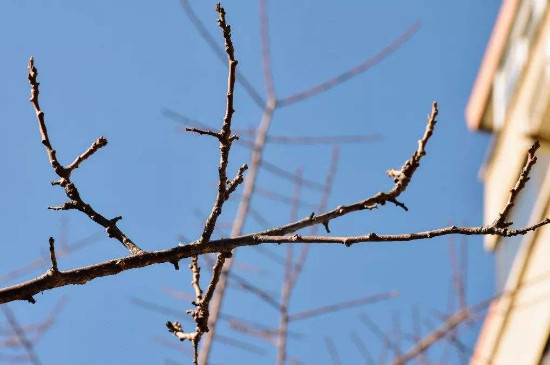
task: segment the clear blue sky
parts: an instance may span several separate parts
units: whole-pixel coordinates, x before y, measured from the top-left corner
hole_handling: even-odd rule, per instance
[[[41,103],[59,159],[67,164],[101,134],[109,138],[109,145],[76,171],[73,177],[85,199],[107,216],[123,215],[120,228],[148,251],[177,245],[178,235],[195,238],[202,229],[192,210],[209,211],[214,197],[218,148],[211,139],[176,132],[177,124],[162,114],[163,107],[218,126],[225,108],[226,71],[190,23],[177,1],[97,1],[93,2],[5,0],[0,3],[0,32],[3,36],[0,63],[0,118],[2,125],[0,197],[3,205],[0,274],[21,266],[46,253],[48,236],[58,236],[61,216],[68,222],[68,241],[75,241],[101,230],[82,214],[47,211],[45,207],[64,202],[63,191],[48,184],[55,179],[40,141],[26,79],[28,56],[35,56],[41,84]],[[402,198],[411,210],[407,213],[389,205],[332,222],[334,234],[358,234],[370,231],[397,233],[443,226],[450,222],[480,224],[482,215],[482,187],[477,176],[489,137],[467,131],[463,112],[500,3],[493,0],[435,1],[269,1],[269,7],[275,89],[280,96],[286,96],[343,71],[380,50],[417,20],[423,25],[413,38],[381,64],[339,87],[276,113],[272,134],[295,135],[357,134],[380,133],[384,139],[377,143],[343,146],[330,207],[351,202],[392,186],[384,171],[401,166],[415,148],[433,99],[439,100],[440,122],[416,177]],[[356,329],[373,353],[380,351],[379,341],[357,322],[357,314],[364,312],[388,329],[394,312],[401,312],[403,327],[410,330],[410,309],[417,304],[425,317],[434,308],[445,310],[450,272],[446,237],[418,243],[313,248],[291,305],[295,311],[394,289],[401,293],[397,300],[297,323],[291,328],[305,336],[290,343],[290,354],[310,364],[327,364],[324,336],[331,334],[346,365],[361,361],[347,334]],[[81,287],[67,287],[37,296],[38,304],[11,303],[22,325],[41,320],[64,294],[69,299],[54,326],[35,347],[45,364],[159,364],[170,358],[186,365],[185,355],[152,341],[152,336],[176,342],[165,329],[164,321],[181,319],[143,310],[130,302],[133,296],[183,311],[190,305],[166,295],[164,287],[191,292],[189,272],[165,265],[125,273],[114,278],[100,279]],[[255,1],[226,1],[225,5],[232,28],[239,68],[262,93],[258,5]],[[330,146],[300,147],[269,145],[265,157],[289,170],[304,166],[306,178],[322,180],[330,162]],[[492,295],[494,288],[493,258],[483,251],[481,238],[470,238],[468,294],[471,303]],[[103,236],[97,243],[59,261],[61,270],[126,255],[120,244]],[[250,295],[233,289],[223,311],[276,325],[277,313]],[[267,351],[262,357],[217,343],[212,364],[270,364],[275,355],[272,345],[253,341]],[[264,269],[265,274],[250,279],[278,295],[281,269],[250,249],[239,251],[238,260]],[[238,129],[257,125],[262,112],[238,86],[234,124]],[[288,206],[256,196],[252,204],[274,224],[288,221]],[[221,45],[213,1],[191,1],[197,13]],[[258,185],[290,196],[292,185],[262,170]],[[231,157],[231,172],[248,159],[248,151],[235,148]],[[230,221],[237,205],[231,202],[221,221]],[[477,327],[465,332],[465,342],[473,344]],[[318,202],[319,193],[304,191],[304,200]],[[260,228],[250,219],[246,231]],[[223,326],[223,335],[238,336]],[[284,247],[268,247],[282,255]]]

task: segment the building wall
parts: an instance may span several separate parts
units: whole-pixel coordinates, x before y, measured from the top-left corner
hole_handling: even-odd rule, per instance
[[[515,223],[521,225],[529,224],[550,216],[548,205],[550,197],[550,25],[550,14],[546,1],[524,0],[516,15],[516,24],[510,35],[509,44],[505,57],[514,59],[512,52],[524,53],[511,62],[502,58],[500,70],[494,77],[492,101],[486,106],[493,109],[493,113],[484,113],[496,119],[487,124],[492,125],[495,140],[490,156],[483,171],[484,191],[484,219],[486,223],[491,223],[506,203],[510,188],[515,184],[525,160],[525,153],[536,137],[541,139],[540,157],[533,173],[529,188],[522,192],[512,214]],[[513,264],[500,267],[504,275],[499,290],[500,298],[493,303],[484,323],[471,364],[506,364],[536,365],[540,364],[548,341],[550,329],[550,229],[546,227],[535,233],[531,233],[515,241],[491,237],[486,240],[486,247],[500,256],[515,243],[519,248],[511,251]],[[524,11],[526,5],[539,7],[540,20],[530,25],[529,15]],[[518,62],[523,65],[518,72],[517,67]],[[504,88],[512,86],[513,93]],[[505,72],[513,73],[507,78]]]

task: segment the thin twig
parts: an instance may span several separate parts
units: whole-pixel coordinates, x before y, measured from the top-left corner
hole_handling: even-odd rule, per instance
[[[275,95],[273,77],[271,65],[270,45],[269,34],[269,24],[267,8],[267,0],[260,0],[259,4],[260,12],[261,43],[262,51],[262,65],[264,78],[264,82],[267,94],[268,100],[274,100],[276,96]]]
[[[192,281],[191,283],[195,291],[195,303],[200,303],[202,300],[203,293],[201,288],[200,285],[200,268],[198,265],[198,261],[197,256],[193,256],[192,258],[192,262],[189,266],[189,267],[192,272]]]
[[[298,102],[330,89],[340,84],[369,69],[382,61],[394,52],[420,28],[420,22],[416,22],[409,27],[405,32],[378,53],[352,68],[328,80],[302,91],[286,97],[278,101],[278,105],[282,107],[290,105]]]
[[[21,328],[13,313],[6,304],[0,307],[7,319],[11,327],[16,334],[27,353],[30,362],[35,365],[40,365],[42,364],[34,349],[33,345],[27,338],[24,332]]]
[[[356,307],[368,304],[371,304],[386,300],[392,299],[399,294],[395,291],[391,291],[356,299],[342,302],[324,306],[317,308],[293,314],[289,316],[289,321],[293,322],[296,321],[319,316],[326,314],[331,313],[342,310]]]
[[[329,166],[328,172],[325,178],[325,182],[323,187],[323,191],[320,202],[317,208],[317,213],[320,214],[326,210],[329,198],[332,192],[335,177],[339,162],[339,146],[335,145],[332,150],[330,168]],[[306,261],[309,251],[309,245],[302,245],[299,258],[295,264],[290,278],[291,282],[290,283],[291,287],[294,287],[301,273]],[[319,225],[312,225],[310,231],[312,235],[316,234]],[[327,220],[321,224],[323,224],[327,232],[330,232],[329,225],[329,221]]]
[[[271,330],[257,329],[246,325],[241,323],[233,322],[229,323],[230,328],[244,334],[252,336],[261,339],[270,343],[274,343],[274,340],[278,334],[277,330]]]
[[[268,100],[266,104],[255,141],[250,162],[250,168],[245,181],[242,195],[232,230],[231,234],[232,238],[241,235],[250,207],[251,200],[260,166],[262,165],[263,150],[265,145],[265,140],[271,123],[275,105],[273,100]],[[218,315],[221,308],[227,285],[227,275],[231,270],[233,258],[226,261],[220,280],[217,285],[217,294],[215,299],[212,304],[211,311],[210,331],[205,337],[201,350],[201,365],[207,364],[210,351],[215,334],[215,328]]]
[[[241,288],[263,300],[265,302],[274,308],[279,310],[280,306],[279,302],[271,295],[266,291],[251,283],[247,280],[239,276],[232,272],[233,273],[227,274],[230,275],[230,279],[238,284]]]
[[[185,125],[194,124],[205,130],[210,130],[213,128],[206,124],[190,118],[170,109],[164,108],[162,113],[169,118],[177,122],[182,123]],[[266,160],[262,157],[261,165],[260,167],[270,173],[281,178],[292,182],[294,178],[294,174]],[[315,181],[303,178],[303,186],[310,189],[319,191],[323,191],[323,185]],[[235,140],[235,144],[238,145],[243,146],[248,149],[254,151],[255,148],[260,148],[254,143],[250,143],[242,139]],[[266,143],[270,136],[265,135]],[[242,134],[242,130],[240,131],[235,131],[239,134]],[[264,117],[265,123],[268,121]]]
[[[236,77],[236,67],[238,63],[234,55],[234,48],[231,37],[231,28],[226,21],[224,8],[218,3],[215,8],[218,15],[218,24],[222,31],[228,63],[228,82],[226,100],[226,110],[221,129],[215,136],[219,139],[220,149],[220,160],[218,170],[218,192],[211,212],[206,221],[199,243],[209,243],[224,204],[228,199],[230,194],[235,191],[238,185],[243,182],[243,173],[247,168],[246,164],[239,168],[235,179],[228,181],[227,175],[227,167],[229,160],[229,154],[234,138],[231,133],[231,126],[234,109],[234,89]],[[194,332],[185,332],[178,322],[166,322],[167,329],[181,340],[188,340],[192,342],[194,349],[194,355],[193,362],[198,365],[198,345],[203,334],[209,332],[209,319],[210,315],[209,308],[211,300],[219,280],[225,261],[231,255],[225,251],[218,254],[213,270],[212,277],[203,297],[199,283],[200,275],[200,270],[197,263],[197,257],[193,256],[191,268],[193,275],[192,283],[196,293],[195,309],[188,311],[196,322],[196,328]]]
[[[234,55],[234,47],[231,38],[231,27],[226,23],[225,16],[225,11],[218,2],[215,9],[218,13],[218,25],[220,26],[224,38],[228,64],[228,83],[226,101],[226,110],[221,129],[217,134],[220,144],[220,160],[218,170],[219,179],[218,184],[218,192],[211,212],[206,221],[204,229],[201,237],[201,241],[209,242],[215,227],[217,219],[221,213],[223,204],[227,200],[230,193],[235,190],[236,186],[243,181],[242,175],[247,168],[246,164],[240,168],[236,178],[232,182],[228,182],[226,169],[229,161],[229,153],[232,145],[231,130],[232,117],[234,113],[234,88],[236,76],[236,67],[238,63]]]
[[[56,256],[55,252],[54,241],[53,237],[50,237],[49,240],[49,244],[50,258],[52,265],[52,269],[51,267],[52,272],[56,272],[60,271],[58,269]]]
[[[286,256],[285,260],[282,286],[280,304],[280,314],[277,343],[277,365],[284,365],[286,361],[287,355],[286,349],[288,340],[289,308],[290,299],[292,292],[293,253],[292,245],[288,245],[286,251]],[[290,221],[296,221],[300,207],[300,200],[302,185],[303,170],[297,167],[294,188],[294,192],[291,204]]]
[[[38,72],[34,64],[34,58],[31,56],[28,66],[28,80],[31,86],[31,94],[30,101],[35,110],[42,142],[48,155],[50,164],[55,173],[59,176],[59,180],[52,182],[52,185],[58,185],[64,188],[69,201],[57,207],[49,207],[49,209],[58,210],[66,210],[75,209],[84,213],[92,220],[105,228],[108,236],[116,239],[121,242],[132,255],[136,255],[144,252],[128,238],[116,225],[117,221],[123,217],[116,217],[112,219],[108,219],[98,213],[88,204],[83,201],[74,183],[70,180],[71,172],[78,167],[80,163],[90,156],[100,148],[106,145],[107,141],[104,137],[100,137],[90,148],[75,160],[72,164],[67,167],[63,167],[59,162],[56,156],[56,152],[53,148],[49,139],[45,121],[44,113],[40,107],[38,98],[39,92]]]
[[[361,242],[365,243],[380,242],[400,242],[426,239],[449,234],[476,235],[497,235],[505,237],[525,234],[549,223],[550,219],[546,219],[531,226],[515,230],[506,228],[500,228],[483,226],[479,227],[449,227],[435,230],[397,235],[380,235],[372,233],[363,236],[351,237],[316,237],[295,235],[291,236],[275,236],[251,234],[237,237],[214,240],[207,244],[197,242],[165,250],[145,253],[112,260],[84,267],[66,271],[61,271],[56,275],[50,275],[44,274],[34,279],[11,286],[0,289],[0,304],[16,300],[30,300],[31,296],[47,290],[74,284],[83,284],[94,279],[117,274],[121,272],[133,269],[146,267],[154,264],[169,263],[197,255],[216,252],[225,252],[230,249],[247,246],[253,246],[265,243],[334,243],[350,245]]]
[[[220,61],[225,65],[227,61],[225,51],[220,47],[215,39],[208,31],[206,27],[191,7],[188,0],[179,0],[182,7],[201,37],[205,40],[208,45],[212,50]],[[265,104],[265,102],[258,91],[254,87],[242,73],[237,77],[237,82],[241,84],[246,92],[254,102],[257,105],[262,109]]]
[[[62,297],[56,304],[47,316],[41,323],[24,326],[19,326],[23,333],[33,336],[26,339],[32,344],[36,344],[46,332],[54,323],[65,302],[66,297]],[[20,338],[12,327],[10,331],[1,331],[6,334],[12,337],[0,341],[0,347],[25,347]],[[27,355],[26,361],[28,361],[28,357]]]
[[[352,341],[354,345],[358,350],[367,364],[371,365],[375,365],[375,361],[363,342],[359,337],[356,331],[352,331],[350,335]]]
[[[255,190],[257,194],[272,200],[284,203],[292,206],[293,202],[293,198],[277,192],[258,186],[257,186]],[[300,201],[300,206],[307,208],[313,208],[317,206],[310,202]],[[293,220],[290,222],[294,222],[297,218]]]
[[[388,334],[384,333],[378,325],[367,316],[364,314],[359,315],[359,319],[369,330],[373,334],[383,343],[385,347],[390,347],[396,351],[397,345],[390,338]]]
[[[496,227],[507,227],[513,224],[513,222],[506,222],[505,220],[515,203],[515,200],[520,191],[524,188],[526,184],[529,179],[529,174],[532,168],[537,160],[535,153],[540,146],[538,139],[531,147],[528,151],[527,159],[525,164],[515,185],[510,191],[509,199],[495,221],[492,223]]]
[[[392,318],[393,316],[393,323],[392,336],[393,342],[395,345],[393,349],[394,349],[394,356],[397,357],[401,356],[401,330],[400,317],[398,312],[394,312]]]
[[[335,346],[334,342],[331,337],[326,336],[325,339],[325,344],[330,357],[333,364],[336,365],[341,365],[342,363],[340,359],[340,357]]]
[[[99,137],[86,151],[75,159],[71,164],[67,166],[67,170],[71,171],[79,167],[80,164],[88,158],[90,157],[101,148],[107,145],[107,139],[104,137]]]
[[[272,144],[293,145],[332,145],[353,144],[358,143],[373,142],[382,140],[382,136],[375,134],[368,135],[342,135],[320,136],[294,136],[272,135],[268,136],[267,142]]]
[[[420,322],[420,314],[419,310],[417,306],[416,306],[412,309],[413,333],[413,339],[414,343],[418,343],[421,340],[422,336],[422,330]],[[424,365],[428,365],[429,363],[426,354],[426,352],[423,352],[419,357],[419,362]]]
[[[428,348],[446,335],[461,323],[469,316],[469,311],[467,307],[450,316],[448,320],[434,331],[426,336],[400,357],[393,361],[391,365],[402,365],[418,356]]]

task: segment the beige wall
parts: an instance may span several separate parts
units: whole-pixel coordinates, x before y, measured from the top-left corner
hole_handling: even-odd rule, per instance
[[[550,330],[550,229],[546,227],[536,232],[525,236],[518,252],[506,283],[505,294],[493,304],[486,319],[470,364],[523,365],[538,365]],[[515,94],[507,110],[505,121],[495,136],[494,146],[483,173],[485,194],[484,203],[484,219],[486,223],[492,222],[505,204],[509,195],[509,190],[515,183],[525,160],[525,153],[533,141],[533,135],[541,131],[541,126],[550,128],[550,121],[544,111],[550,100],[550,81],[548,81],[550,30],[550,13],[547,9],[539,34],[531,46],[527,63]],[[529,220],[534,222],[550,215],[548,204],[550,196],[550,173],[547,173]],[[486,241],[486,247],[491,249],[500,244],[506,244],[506,240],[490,237]],[[541,153],[550,153],[550,143],[547,139],[542,141]]]

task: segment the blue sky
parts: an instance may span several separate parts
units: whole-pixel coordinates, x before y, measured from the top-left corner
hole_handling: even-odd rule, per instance
[[[47,206],[64,202],[64,193],[48,183],[55,178],[40,142],[26,78],[28,56],[35,56],[41,84],[41,101],[52,141],[61,161],[67,163],[103,134],[110,144],[78,169],[73,178],[84,198],[106,216],[124,216],[119,226],[144,249],[153,250],[176,246],[179,234],[192,239],[201,233],[201,223],[192,212],[208,212],[214,199],[218,148],[212,139],[177,132],[178,124],[161,113],[164,107],[212,125],[220,124],[225,108],[226,67],[219,62],[187,18],[178,1],[100,1],[92,2],[5,0],[0,3],[0,27],[3,51],[0,60],[0,118],[2,126],[0,195],[3,207],[0,275],[46,254],[48,236],[58,237],[64,218],[70,243],[100,231],[88,218],[75,212],[62,213],[45,210]],[[500,3],[496,1],[315,1],[269,1],[272,61],[276,93],[284,97],[331,77],[375,54],[417,20],[423,24],[419,31],[393,55],[367,72],[327,92],[276,112],[271,132],[280,135],[381,134],[382,141],[343,146],[329,207],[352,202],[392,186],[384,171],[400,167],[416,147],[433,99],[439,101],[440,121],[415,180],[401,197],[411,210],[407,213],[389,205],[332,222],[332,231],[338,235],[368,232],[397,233],[445,226],[448,222],[482,224],[482,185],[477,177],[489,136],[466,131],[464,109]],[[450,274],[447,238],[411,243],[356,246],[350,249],[326,246],[313,248],[291,304],[296,311],[394,289],[401,295],[392,301],[297,323],[291,328],[305,336],[290,343],[289,353],[311,365],[329,363],[323,339],[330,334],[346,364],[357,363],[362,359],[349,341],[349,331],[356,330],[375,355],[381,345],[357,320],[358,313],[366,313],[384,328],[390,328],[394,313],[401,313],[403,327],[410,329],[410,309],[417,304],[425,317],[435,308],[445,310]],[[164,328],[164,321],[179,319],[148,311],[131,303],[134,296],[185,312],[189,304],[168,296],[162,288],[191,292],[189,272],[165,265],[124,273],[114,278],[100,279],[81,287],[68,287],[38,295],[36,306],[18,302],[10,305],[23,325],[41,320],[63,295],[68,302],[53,326],[35,348],[47,364],[157,364],[169,359],[188,364],[187,355],[158,344],[152,337],[175,341]],[[263,93],[258,7],[256,1],[229,1],[224,4],[232,30],[239,70]],[[285,146],[269,144],[265,158],[291,171],[303,166],[306,178],[322,181],[330,163],[330,146]],[[494,290],[493,258],[482,249],[482,238],[469,238],[468,298],[472,304],[491,295]],[[278,322],[277,313],[249,294],[232,289],[223,311],[273,325]],[[102,236],[96,243],[59,260],[61,270],[126,255],[119,243]],[[212,360],[213,364],[270,364],[275,352],[271,345],[250,339],[266,352],[262,356],[217,343]],[[250,280],[277,294],[280,289],[281,268],[248,248],[238,252],[238,260],[262,269],[263,274],[251,276]],[[234,128],[248,128],[258,124],[261,112],[239,85],[236,90]],[[252,205],[274,225],[288,221],[289,207],[255,195]],[[196,13],[222,45],[212,1],[191,1]],[[292,184],[262,170],[257,185],[291,196]],[[248,151],[235,147],[231,155],[230,172],[248,160]],[[231,201],[220,221],[231,221],[237,204]],[[303,200],[318,203],[319,192],[304,190]],[[473,345],[477,326],[464,332],[466,342]],[[223,335],[250,341],[221,325]],[[261,228],[251,219],[244,229],[248,232]],[[267,247],[282,256],[284,247]],[[38,270],[18,280],[40,274]]]

